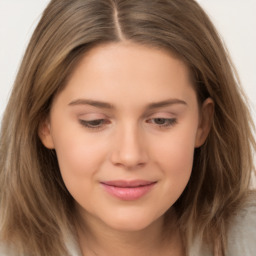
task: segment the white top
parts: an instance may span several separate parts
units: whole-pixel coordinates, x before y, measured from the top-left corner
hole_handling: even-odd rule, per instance
[[[256,198],[252,198],[252,200],[247,204],[245,208],[242,209],[235,215],[230,224],[230,228],[228,233],[227,256],[256,256]],[[196,238],[193,247],[189,251],[189,256],[214,256],[213,252],[210,251],[206,246],[201,244]]]
[[[256,199],[254,198],[251,202],[237,214],[232,221],[228,235],[228,249],[227,256],[256,256]],[[193,246],[190,248],[188,256],[214,256],[212,252],[204,245],[197,239],[195,239]],[[79,248],[76,242],[71,238],[67,243],[68,248],[71,256],[82,256]],[[0,256],[16,256],[7,251],[4,246],[0,246]]]

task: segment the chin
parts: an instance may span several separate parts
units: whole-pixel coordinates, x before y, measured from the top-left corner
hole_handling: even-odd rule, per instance
[[[119,231],[130,232],[134,232],[143,230],[155,223],[156,219],[152,218],[150,218],[149,214],[145,213],[140,215],[141,214],[121,215],[115,215],[114,218],[102,220],[111,228]]]
[[[129,222],[127,221],[128,222],[124,222],[112,223],[110,224],[112,229],[114,229],[118,231],[125,232],[135,232],[143,230],[147,228],[152,223],[131,222],[130,220]]]

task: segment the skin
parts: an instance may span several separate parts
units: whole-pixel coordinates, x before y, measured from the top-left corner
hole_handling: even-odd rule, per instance
[[[189,71],[185,64],[166,51],[129,42],[122,42],[98,46],[88,51],[76,68],[66,86],[54,99],[49,118],[42,123],[39,133],[40,138],[45,146],[56,151],[64,183],[76,202],[79,226],[78,233],[81,249],[85,255],[93,255],[93,251],[101,255],[171,255],[184,255],[181,239],[175,223],[176,218],[174,213],[171,231],[168,237],[168,244],[163,238],[163,221],[165,213],[181,195],[189,180],[191,173],[194,149],[204,143],[210,129],[211,119],[213,111],[213,103],[211,99],[207,99],[199,110],[196,94],[189,77]],[[149,193],[137,200],[127,201],[114,197],[105,191],[100,182],[111,180],[137,180],[135,179],[155,181],[156,183]],[[107,104],[94,104],[98,102]]]

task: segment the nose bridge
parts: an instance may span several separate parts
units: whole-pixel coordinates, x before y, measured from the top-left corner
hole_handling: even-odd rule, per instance
[[[144,138],[141,127],[137,123],[128,122],[121,125],[117,129],[115,141],[115,145],[112,154],[112,162],[115,164],[122,165],[128,168],[134,167],[140,165],[146,164],[147,158],[146,147]]]

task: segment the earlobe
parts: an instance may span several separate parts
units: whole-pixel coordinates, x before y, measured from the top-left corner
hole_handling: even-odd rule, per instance
[[[46,148],[50,149],[54,149],[54,145],[52,137],[51,132],[50,122],[48,118],[45,119],[45,120],[40,123],[38,131],[38,135],[42,143]]]
[[[202,146],[205,142],[210,131],[212,124],[214,112],[214,103],[212,99],[211,98],[207,98],[203,103],[201,108],[199,120],[199,124],[196,136],[195,146],[196,148]]]

